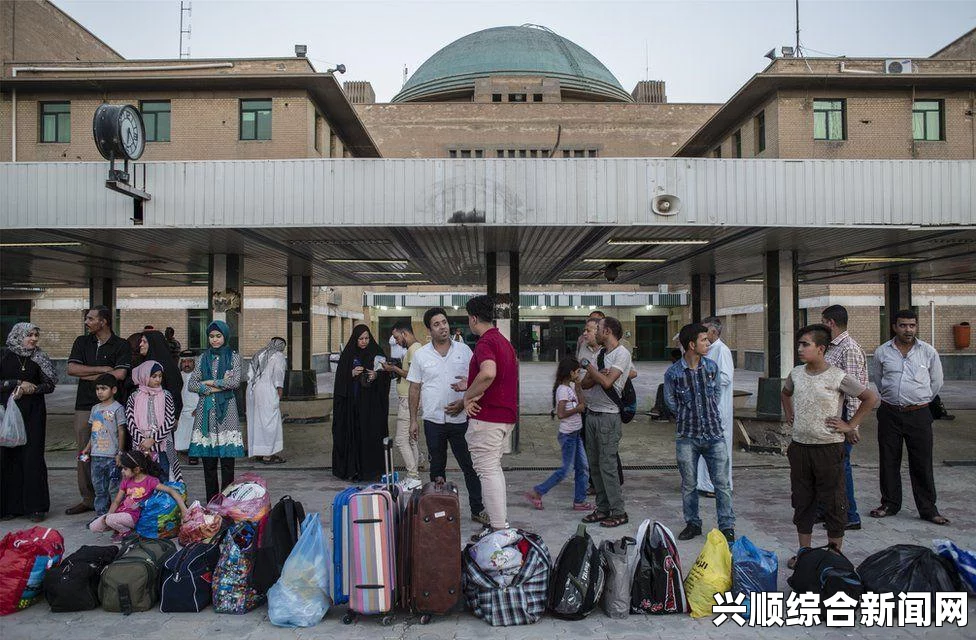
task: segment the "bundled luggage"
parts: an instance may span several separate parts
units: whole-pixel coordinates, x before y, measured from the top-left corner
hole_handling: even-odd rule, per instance
[[[185,546],[197,542],[203,542],[208,541],[219,534],[223,525],[223,519],[219,514],[209,510],[202,506],[199,501],[194,501],[189,507],[186,514],[183,518],[179,529],[178,540],[180,544]]]
[[[261,521],[270,511],[270,497],[265,480],[261,476],[251,473],[244,473],[239,476],[234,483],[228,486],[219,494],[214,497],[207,506],[208,509],[236,522],[248,521],[256,523]]]
[[[858,601],[865,590],[862,581],[850,560],[832,543],[822,547],[799,549],[792,576],[787,580],[794,592],[804,592],[819,593],[821,603],[833,596],[841,590],[851,598]]]
[[[175,552],[174,542],[163,539],[141,539],[135,536],[129,536],[124,541],[119,557],[105,568],[101,576],[98,592],[102,607],[106,611],[123,613],[127,615],[133,612],[146,611],[154,607],[159,599],[160,578],[165,560]]]
[[[585,525],[580,523],[575,534],[564,545],[560,551],[552,571],[552,580],[550,592],[549,608],[556,617],[571,620],[580,620],[593,611],[599,603],[604,589],[605,577],[599,551],[586,531]]]
[[[145,538],[173,538],[178,536],[181,523],[181,510],[172,496],[162,491],[154,491],[142,504],[140,515],[135,527],[136,533]],[[184,483],[178,482],[168,482],[164,484],[175,489],[186,499],[186,488]]]
[[[252,577],[258,539],[258,525],[253,522],[244,520],[236,523],[227,530],[220,545],[220,556],[213,576],[212,593],[214,610],[218,613],[226,613],[243,614],[255,608],[264,602],[264,596],[254,588]]]
[[[638,529],[638,547],[630,594],[629,608],[631,613],[647,614],[687,613],[689,609],[678,551],[673,534],[668,528],[659,522],[645,520]]]
[[[287,558],[278,580],[268,591],[268,617],[273,625],[285,627],[309,627],[318,623],[326,614],[330,605],[328,590],[331,577],[331,559],[327,552],[318,513],[311,513],[302,521],[300,537]]]
[[[98,590],[101,574],[104,568],[117,558],[120,549],[114,545],[104,546],[91,546],[85,545],[66,557],[57,565],[48,570],[43,581],[44,596],[50,605],[52,612],[70,612],[96,609],[100,604]]]
[[[750,606],[750,593],[777,591],[778,559],[775,553],[757,548],[746,536],[740,536],[733,544],[731,549],[733,574],[732,579],[733,595],[743,593],[746,597],[747,613]]]
[[[260,592],[267,592],[280,576],[283,567],[299,537],[301,524],[306,519],[303,505],[286,495],[279,500],[270,512],[264,525],[260,530],[260,536],[255,560],[253,580],[255,588]]]
[[[605,575],[605,584],[601,604],[603,610],[608,617],[621,619],[628,617],[630,612],[632,573],[628,570],[631,565],[629,556],[635,553],[636,539],[629,537],[624,537],[617,541],[610,540],[602,542],[600,546],[600,553]]]
[[[46,572],[59,562],[64,552],[63,539],[59,531],[45,527],[33,527],[26,530],[7,533],[0,542],[0,615],[7,615],[28,607],[33,604],[41,597],[42,585]]]
[[[400,599],[402,606],[419,615],[421,623],[426,624],[432,615],[444,615],[456,606],[461,596],[461,514],[457,488],[454,484],[442,481],[426,483],[421,489],[408,492],[406,511],[400,525],[400,537],[397,542],[399,559]]]
[[[548,587],[552,565],[548,548],[538,535],[520,530],[508,529],[493,532],[477,542],[467,546],[463,554],[464,583],[463,588],[467,603],[473,614],[493,626],[525,625],[537,622],[546,610]],[[500,544],[499,538],[504,538],[504,545]]]
[[[962,585],[956,568],[952,561],[941,556],[930,549],[918,545],[898,544],[871,555],[858,566],[857,573],[861,578],[865,590],[877,593],[888,593],[913,592],[930,593],[962,591]]]
[[[160,605],[160,611],[165,613],[188,612],[198,612],[209,606],[212,600],[213,576],[220,554],[220,544],[218,540],[209,542],[195,542],[187,545],[166,559],[163,565]]]
[[[712,529],[707,536],[704,547],[690,571],[684,583],[691,612],[691,616],[695,618],[712,615],[712,606],[716,603],[713,595],[732,590],[732,580],[731,555],[727,541],[723,533],[717,529]]]

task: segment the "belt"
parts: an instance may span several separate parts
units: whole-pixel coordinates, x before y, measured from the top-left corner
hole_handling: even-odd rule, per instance
[[[925,403],[910,405],[903,405],[901,406],[882,401],[882,405],[890,410],[903,413],[916,411],[928,407],[930,403]]]

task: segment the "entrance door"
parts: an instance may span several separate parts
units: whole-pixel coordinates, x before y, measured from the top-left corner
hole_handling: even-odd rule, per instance
[[[637,360],[649,361],[668,360],[667,335],[667,316],[636,316],[636,334]]]
[[[563,355],[576,355],[576,348],[579,338],[584,332],[586,321],[585,319],[571,318],[566,318],[564,321],[564,351]]]

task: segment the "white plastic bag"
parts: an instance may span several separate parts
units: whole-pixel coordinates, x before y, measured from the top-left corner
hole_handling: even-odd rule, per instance
[[[285,627],[310,627],[322,620],[330,606],[329,585],[332,574],[332,554],[327,550],[318,513],[309,513],[302,524],[300,537],[286,560],[279,579],[268,592],[268,617],[273,625]]]
[[[0,446],[7,447],[16,447],[26,445],[26,431],[24,421],[21,413],[16,404],[15,393],[11,393],[8,400],[5,410],[2,411],[2,417],[0,417]]]

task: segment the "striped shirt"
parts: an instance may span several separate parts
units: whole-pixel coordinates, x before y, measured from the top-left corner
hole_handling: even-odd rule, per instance
[[[842,370],[863,386],[868,386],[868,374],[865,353],[846,330],[831,341],[830,345],[825,354],[825,360],[830,364]],[[849,420],[859,408],[861,401],[856,397],[848,395],[845,400],[846,414]]]
[[[676,437],[681,438],[690,438],[710,441],[724,438],[718,406],[720,390],[718,365],[712,360],[702,356],[698,368],[691,369],[683,357],[669,367],[665,374],[664,383],[664,396],[668,407],[676,417]]]

